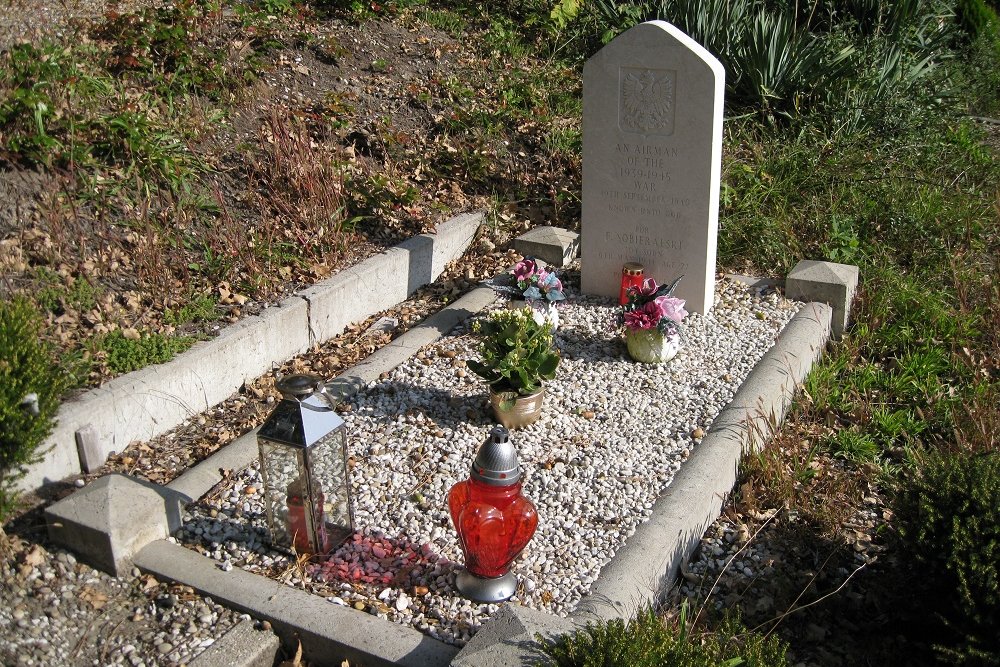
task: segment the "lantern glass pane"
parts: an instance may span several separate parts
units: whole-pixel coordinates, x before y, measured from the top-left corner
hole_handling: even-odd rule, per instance
[[[310,543],[310,521],[304,519],[300,505],[293,501],[290,506],[289,491],[296,492],[296,484],[301,485],[306,471],[302,449],[261,438],[259,442],[261,456],[265,503],[271,539],[275,545],[288,549],[294,544],[298,547]],[[297,491],[300,496],[305,491]]]
[[[307,462],[314,485],[313,493],[321,492],[322,526],[317,528],[331,547],[340,543],[353,532],[353,509],[349,493],[349,482],[347,472],[347,458],[345,428],[338,428],[322,438],[313,446],[307,449]]]

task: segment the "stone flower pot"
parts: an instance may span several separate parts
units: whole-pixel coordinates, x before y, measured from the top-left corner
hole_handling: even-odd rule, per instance
[[[634,360],[642,363],[653,364],[664,363],[675,357],[681,346],[680,334],[673,332],[663,335],[656,328],[651,329],[627,330],[625,336],[626,345],[630,356]]]
[[[514,392],[497,392],[491,387],[489,392],[491,405],[495,418],[504,426],[509,429],[520,429],[535,422],[540,418],[544,394],[544,388],[540,388],[535,392],[526,396],[519,395]]]

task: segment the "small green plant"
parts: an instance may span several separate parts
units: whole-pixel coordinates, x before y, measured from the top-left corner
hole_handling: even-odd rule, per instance
[[[551,660],[543,664],[554,664],[560,667],[776,667],[786,665],[787,646],[774,636],[768,637],[755,632],[746,632],[736,617],[726,617],[714,632],[694,632],[688,625],[685,605],[675,628],[671,627],[648,608],[640,611],[635,618],[628,621],[618,619],[589,625],[585,629],[543,644],[542,650]]]
[[[972,454],[935,453],[926,456],[902,484],[895,501],[904,553],[912,555],[926,584],[931,608],[937,610],[952,636],[939,642],[936,647],[944,661],[959,665],[994,665],[1000,663],[1000,573],[1000,505],[997,501],[997,491],[1000,487],[1000,451]]]
[[[881,448],[871,435],[854,429],[846,429],[838,432],[828,440],[827,445],[833,455],[855,462],[871,462],[876,460],[881,452]]]
[[[28,300],[20,296],[0,302],[0,522],[15,508],[18,495],[15,484],[25,473],[24,466],[38,459],[37,450],[53,427],[59,398],[66,385],[66,379],[57,366],[50,346],[41,339],[41,318]]]
[[[184,305],[175,310],[170,308],[164,310],[164,322],[174,326],[178,326],[194,322],[210,322],[219,319],[220,315],[216,301],[213,297],[204,295],[194,297]]]
[[[106,361],[111,371],[116,374],[124,374],[154,364],[165,363],[194,344],[195,338],[186,336],[170,337],[155,333],[143,335],[137,338],[128,338],[120,331],[116,330],[103,337],[98,345],[106,354]]]
[[[560,359],[559,353],[553,346],[553,335],[550,325],[536,321],[530,308],[526,307],[518,310],[497,310],[484,320],[478,320],[473,325],[473,331],[481,336],[480,350],[481,360],[470,360],[468,364],[470,369],[485,380],[496,393],[526,396],[538,390],[544,381],[554,378]]]

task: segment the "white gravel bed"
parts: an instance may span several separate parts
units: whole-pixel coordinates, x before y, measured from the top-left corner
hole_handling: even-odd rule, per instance
[[[672,361],[657,367],[632,362],[615,332],[616,305],[609,299],[580,297],[562,304],[556,340],[563,356],[556,379],[549,382],[541,420],[512,434],[525,473],[523,491],[538,507],[539,529],[513,568],[520,582],[514,601],[563,617],[571,611],[624,542],[650,514],[654,502],[715,418],[800,306],[772,292],[761,295],[742,283],[719,281],[714,310],[686,318],[684,347]],[[324,561],[297,567],[293,559],[267,548],[259,472],[255,465],[233,477],[227,487],[193,507],[176,539],[219,560],[222,570],[237,566],[273,576],[390,620],[411,625],[442,641],[463,645],[497,607],[471,603],[455,592],[454,575],[463,560],[447,509],[446,496],[451,486],[467,477],[473,457],[493,425],[484,383],[465,366],[476,354],[477,341],[466,324],[354,396],[343,411],[348,429],[358,534]]]

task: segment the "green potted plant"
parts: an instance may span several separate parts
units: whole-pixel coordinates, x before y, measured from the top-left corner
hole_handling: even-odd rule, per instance
[[[469,368],[488,383],[494,413],[498,421],[508,428],[521,428],[539,419],[544,391],[543,382],[554,378],[560,359],[558,351],[554,348],[552,329],[545,323],[536,322],[531,309],[527,307],[517,310],[496,310],[486,318],[473,323],[473,331],[481,337],[479,352],[482,360],[469,360]]]

